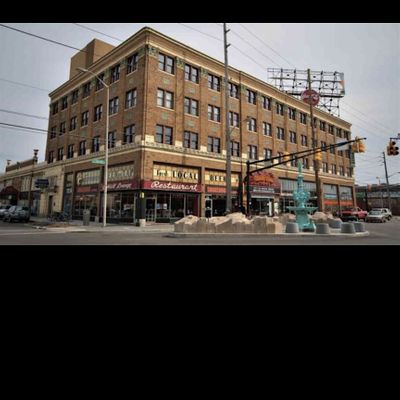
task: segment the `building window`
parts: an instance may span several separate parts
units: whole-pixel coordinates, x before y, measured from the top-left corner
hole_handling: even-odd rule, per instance
[[[283,116],[284,114],[284,108],[283,104],[277,102],[276,105],[276,113]]]
[[[252,160],[256,160],[257,158],[257,146],[252,145],[248,145],[248,158]]]
[[[336,175],[337,173],[337,168],[336,164],[332,164],[331,167],[332,174]]]
[[[292,143],[297,143],[297,141],[296,132],[292,131],[289,131],[289,141]]]
[[[58,113],[58,102],[54,102],[56,103],[53,103],[51,107],[52,113],[52,115],[56,115],[54,114]]]
[[[102,114],[102,104],[99,105],[94,108],[94,121],[98,121],[101,120]]]
[[[327,143],[323,141],[321,141],[321,143],[322,151],[326,152],[327,151],[326,147],[327,149]]]
[[[87,82],[87,83],[83,85],[83,96],[82,94],[83,98],[89,97],[88,96],[90,95],[91,83],[92,82]]]
[[[78,100],[79,96],[79,90],[77,89],[73,91],[71,95],[71,104],[75,104]]]
[[[230,97],[232,97],[238,99],[239,97],[239,92],[238,85],[234,84],[229,82],[228,85]]]
[[[108,148],[114,148],[116,145],[116,131],[113,131],[108,133]]]
[[[170,108],[168,109],[173,109],[173,93],[171,92],[166,91],[162,89],[158,89],[157,94],[157,105],[161,107]]]
[[[183,142],[184,148],[197,149],[198,149],[198,134],[193,132],[185,131],[184,134],[184,144]]]
[[[112,115],[116,113],[118,113],[119,103],[119,99],[117,96],[109,101],[109,114]]]
[[[269,148],[265,149],[264,150],[264,158],[267,159],[271,159],[272,157],[272,149],[267,149]]]
[[[138,62],[138,53],[136,53],[127,58],[127,74],[137,70]]]
[[[52,139],[56,137],[56,131],[57,127],[55,126],[54,125],[51,129],[50,134],[50,139]]]
[[[185,80],[190,81],[195,83],[199,83],[199,69],[188,64],[185,64],[184,72],[185,76]]]
[[[308,142],[307,137],[306,135],[301,135],[301,145],[304,146],[308,146]]]
[[[120,77],[120,64],[117,65],[111,68],[111,74],[110,83],[112,83],[118,81]]]
[[[349,138],[350,136],[348,131],[343,131],[343,135],[345,139],[349,140]]]
[[[267,110],[271,110],[271,99],[269,97],[263,96],[262,95],[263,107],[263,108]]]
[[[304,167],[304,168],[309,169],[310,167],[309,160],[310,159],[307,158],[303,159]]]
[[[333,134],[334,132],[334,126],[333,125],[329,125],[328,128],[328,133]]]
[[[216,76],[209,74],[208,77],[208,85],[209,89],[216,90],[216,91],[220,91],[220,78]]]
[[[63,110],[67,108],[68,106],[68,97],[66,96],[62,98],[61,103],[61,110]]]
[[[172,74],[174,74],[174,59],[170,57],[160,53],[158,58],[159,62],[159,69],[165,72]]]
[[[86,153],[86,141],[80,141],[79,144],[79,156],[87,154]]]
[[[334,147],[330,147],[329,151],[331,154],[335,154],[335,148]]]
[[[219,122],[220,122],[220,108],[215,106],[209,105],[208,106],[208,119],[212,121]]]
[[[312,139],[312,147],[318,147],[318,141],[316,139]]]
[[[52,163],[54,160],[54,151],[49,151],[48,156],[48,163]]]
[[[58,149],[57,157],[57,161],[61,161],[63,160],[64,152],[64,148],[62,147]]]
[[[208,144],[207,148],[208,152],[219,153],[220,153],[220,139],[218,138],[209,136],[208,139]]]
[[[92,142],[92,152],[98,152],[100,149],[100,136],[95,136],[97,137],[93,137]]]
[[[257,96],[256,92],[251,90],[247,89],[247,99],[248,103],[252,104],[256,104],[256,96]]]
[[[230,110],[229,115],[230,126],[237,127],[239,127],[239,114],[231,111]]]
[[[324,162],[322,162],[322,166],[323,170],[324,173],[328,173],[328,163]]]
[[[338,156],[343,157],[343,151],[342,150],[338,150],[337,152]]]
[[[67,152],[67,159],[73,158],[74,154],[74,146],[75,145],[72,144],[68,145]]]
[[[184,112],[187,114],[189,114],[197,116],[199,115],[198,101],[194,99],[188,98],[185,97],[184,102]]]
[[[61,135],[65,133],[66,131],[66,124],[67,123],[63,122],[61,123],[60,124],[60,130],[59,135]]]
[[[279,164],[281,162],[283,162],[283,156],[284,156],[283,152],[277,152],[277,156],[279,157],[278,160]]]
[[[343,176],[345,175],[345,171],[344,166],[339,166],[339,173],[342,177]]]
[[[160,125],[157,125],[156,128],[156,138],[155,138],[157,143],[162,143],[172,145],[172,136],[173,131],[171,127],[164,126]]]
[[[336,136],[342,138],[342,130],[340,128],[336,128]]]
[[[300,123],[305,124],[307,123],[307,117],[305,113],[300,113]]]
[[[70,125],[69,130],[72,131],[76,129],[77,123],[77,117],[75,116],[70,119]]]
[[[348,177],[352,177],[353,173],[353,169],[351,167],[347,167],[347,173]]]
[[[277,128],[277,139],[284,140],[285,140],[285,135],[284,128],[278,127]]]
[[[290,164],[292,167],[297,167],[298,161],[297,157],[295,155],[294,158],[291,159]]]
[[[289,107],[288,109],[288,113],[289,119],[294,120],[296,120],[296,110],[292,108]]]
[[[89,111],[86,111],[81,114],[81,127],[88,125],[89,113]]]
[[[345,153],[345,157],[349,159],[350,159],[350,150],[346,150],[344,151]]]
[[[105,73],[102,73],[98,75],[97,74],[95,86],[95,90],[97,91],[101,90],[104,86],[102,82],[103,80],[104,82]]]
[[[255,118],[248,118],[247,121],[247,129],[250,131],[256,132],[257,131],[256,120]]]
[[[324,121],[320,121],[320,130],[325,131],[326,131],[326,122]]]
[[[135,134],[135,126],[134,124],[127,126],[124,129],[123,143],[125,144],[134,142],[133,141],[133,138]]]
[[[231,141],[230,144],[231,152],[231,156],[239,157],[239,142]]]
[[[271,124],[264,122],[263,123],[263,134],[267,136],[272,136],[272,128]]]
[[[126,109],[137,106],[136,105],[137,97],[137,90],[135,89],[129,90],[131,91],[126,92],[125,105],[125,109]]]

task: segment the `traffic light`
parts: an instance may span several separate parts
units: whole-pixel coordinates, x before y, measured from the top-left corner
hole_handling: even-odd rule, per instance
[[[389,144],[388,148],[387,146],[387,153],[389,156],[394,155],[398,155],[399,153],[399,147],[395,145],[398,144],[394,141],[392,141]]]
[[[365,145],[363,141],[361,139],[359,142],[359,153],[364,153],[365,151]]]
[[[355,137],[355,141],[352,145],[352,149],[351,147],[353,153],[359,153],[360,151],[360,146],[359,146],[361,142],[358,137],[358,136]],[[364,148],[365,150],[365,147]]]
[[[315,160],[318,161],[322,161],[322,154],[320,150],[319,152],[315,153]]]
[[[287,162],[286,163],[290,160],[290,156],[288,152],[286,151],[285,150],[283,157],[283,162]]]

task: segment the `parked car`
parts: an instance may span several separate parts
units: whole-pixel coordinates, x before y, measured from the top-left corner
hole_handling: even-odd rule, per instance
[[[9,208],[9,210],[5,213],[4,220],[4,221],[13,222],[14,220],[28,222],[30,218],[29,209],[29,207],[17,206],[13,206]]]
[[[388,214],[384,212],[383,209],[372,209],[368,214],[366,218],[366,222],[379,222],[384,223],[389,220],[387,215]]]
[[[379,211],[385,215],[388,221],[392,218],[392,212],[387,208],[374,208],[370,211]]]
[[[355,207],[351,208],[347,208],[342,211],[340,215],[340,218],[344,221],[351,221],[365,220],[366,216],[367,216],[368,212],[358,207]]]
[[[5,214],[11,207],[11,205],[4,205],[0,206],[0,219],[3,219],[5,215]]]

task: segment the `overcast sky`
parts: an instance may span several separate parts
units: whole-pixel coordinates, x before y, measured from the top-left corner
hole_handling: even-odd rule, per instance
[[[228,35],[228,41],[242,52],[231,46],[229,50],[229,64],[267,82],[267,68],[274,67],[336,71],[345,73],[346,94],[341,103],[340,117],[353,124],[352,135],[366,137],[367,153],[356,155],[356,184],[377,183],[377,177],[384,180],[384,168],[382,164],[382,152],[386,150],[389,139],[400,133],[400,24],[318,24],[288,23],[242,24],[227,24],[231,31]],[[68,80],[71,57],[75,54],[75,50],[41,40],[0,26],[0,109],[39,116],[48,118],[49,102],[48,93]],[[144,26],[149,26],[167,35],[223,62],[222,25],[214,23],[197,24],[157,23],[129,24],[89,23],[83,25],[122,40],[127,39]],[[74,47],[82,48],[95,37],[116,46],[120,41],[83,28],[72,23],[59,24],[41,23],[7,23],[6,25],[61,42]],[[4,172],[7,158],[15,162],[31,158],[35,147],[39,149],[39,160],[44,161],[46,135],[0,127],[0,173]],[[12,114],[0,110],[0,122],[48,129],[47,120]],[[387,157],[388,171],[391,183],[400,182],[400,157]],[[17,82],[36,87],[32,88],[9,83],[4,80]],[[266,43],[268,47],[254,37],[249,31]]]

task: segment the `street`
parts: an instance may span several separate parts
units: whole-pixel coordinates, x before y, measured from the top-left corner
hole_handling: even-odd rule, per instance
[[[123,226],[113,228],[114,230],[98,231],[67,232],[63,229],[57,230],[35,229],[31,225],[22,223],[5,223],[0,220],[0,245],[400,245],[400,220],[396,219],[383,224],[377,223],[366,223],[366,228],[370,233],[368,237],[322,236],[284,236],[226,235],[219,235],[203,237],[186,237],[182,238],[168,237],[168,231],[162,232],[152,232],[150,227],[148,231],[136,231]]]

